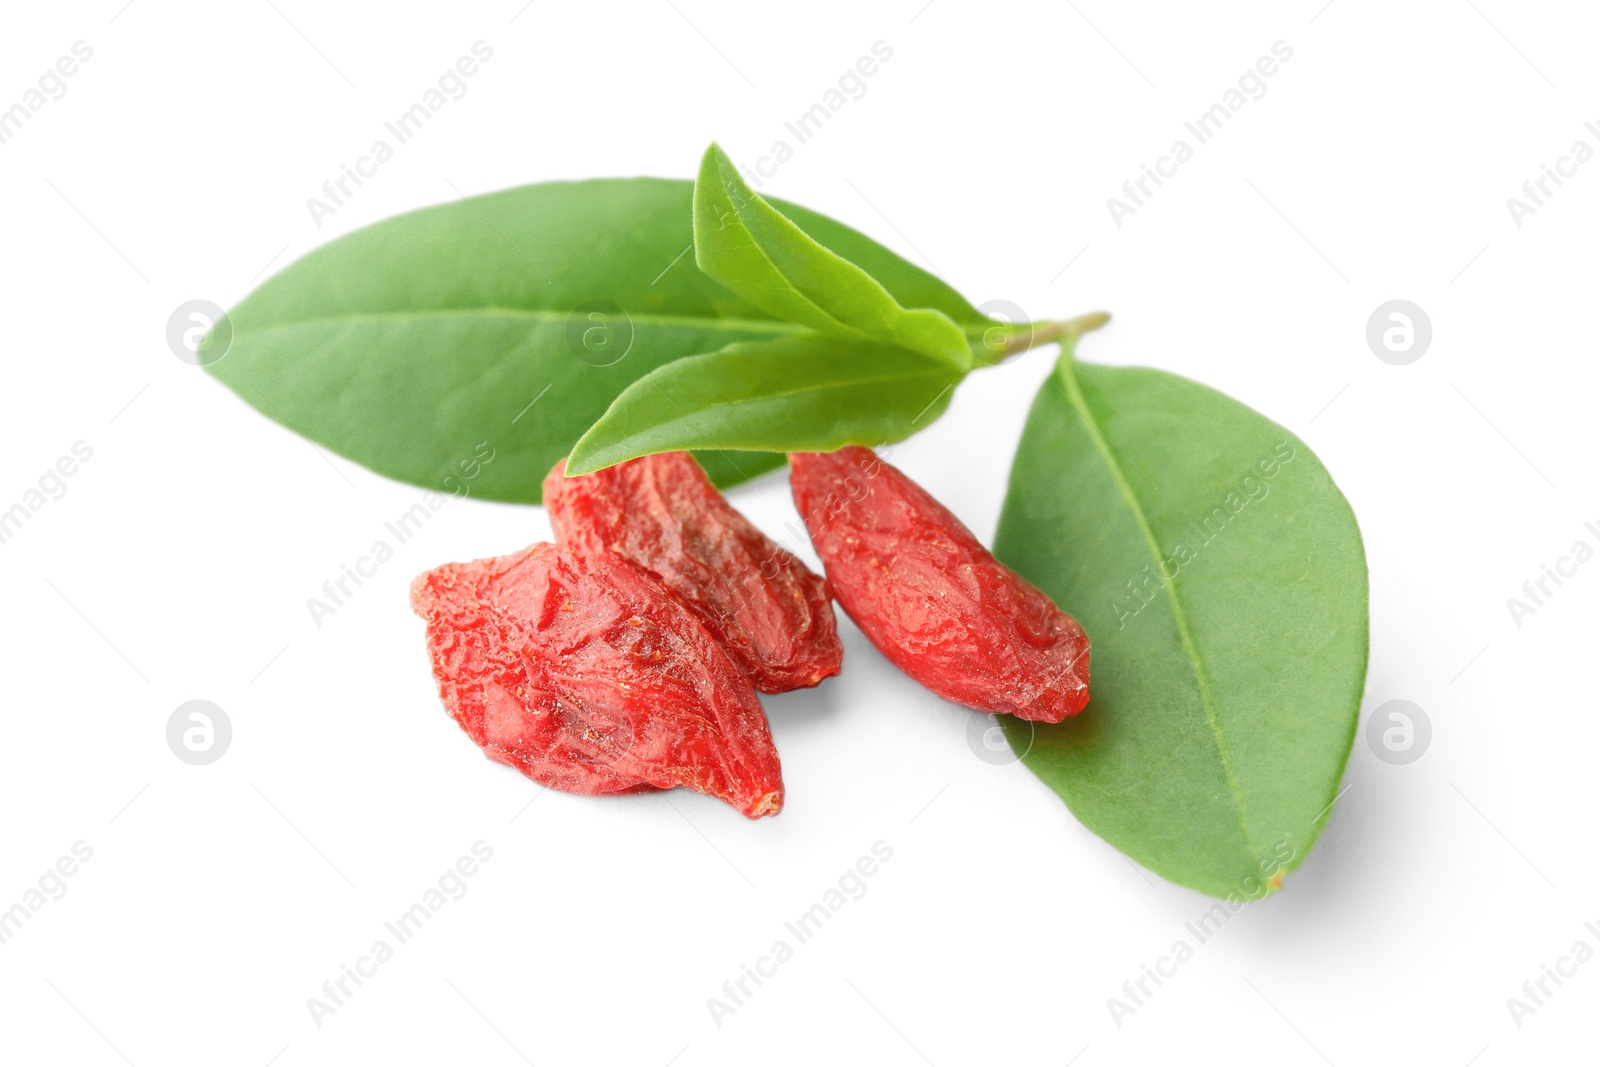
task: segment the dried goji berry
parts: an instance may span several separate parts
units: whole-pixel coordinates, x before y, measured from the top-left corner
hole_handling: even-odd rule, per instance
[[[793,495],[825,567],[833,595],[878,649],[906,673],[940,696],[978,709],[1055,723],[1081,710],[1088,701],[1089,642],[1078,623],[1047,596],[994,558],[959,520],[910,479],[865,448],[852,446],[835,452],[790,455]]]
[[[657,575],[692,608],[761,691],[775,693],[813,685],[839,671],[843,653],[825,581],[756,528],[728,503],[688,452],[649,455],[587,475],[565,478],[563,460],[546,477],[543,496],[558,541],[587,554],[607,550],[624,555]]]
[[[544,542],[503,557],[443,566],[417,577],[410,590],[414,610],[426,620],[428,645],[442,699],[454,718],[491,759],[511,765],[542,785],[577,793],[597,794],[683,786],[721,798],[751,818],[778,813],[783,799],[781,769],[765,715],[749,680],[690,609],[648,572],[621,556],[604,552],[587,555]]]

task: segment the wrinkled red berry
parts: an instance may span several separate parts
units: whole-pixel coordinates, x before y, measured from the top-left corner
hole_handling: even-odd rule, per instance
[[[811,686],[839,671],[843,653],[825,581],[762,533],[730,505],[687,452],[646,456],[590,474],[567,479],[562,460],[544,481],[544,498],[558,542],[589,554],[605,550],[622,554],[649,570],[686,601],[761,691],[774,693]]]
[[[552,788],[588,795],[682,786],[719,797],[751,818],[778,813],[783,803],[781,769],[766,718],[749,680],[688,608],[646,571],[615,553],[586,554],[543,542],[501,558],[446,565],[419,576],[411,587],[412,608],[427,621],[428,645],[442,699],[455,720],[489,756]]]
[[[832,593],[877,648],[907,674],[938,695],[977,709],[1055,723],[1081,710],[1088,702],[1089,641],[1078,624],[1043,593],[994,558],[956,517],[912,481],[866,448],[853,446],[831,453],[803,453],[790,455],[793,495],[825,567]]]

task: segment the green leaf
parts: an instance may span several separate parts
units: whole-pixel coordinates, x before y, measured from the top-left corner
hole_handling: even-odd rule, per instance
[[[902,439],[942,414],[963,374],[899,348],[805,333],[769,341],[741,343],[666,365],[630,386],[575,446],[567,469],[571,475],[583,474],[649,453],[694,448],[770,451],[831,451],[849,444],[875,445]]]
[[[487,442],[495,454],[468,485],[473,496],[538,503],[542,477],[629,384],[675,359],[720,349],[732,342],[783,337],[798,329],[721,287],[697,269],[692,254],[692,182],[656,179],[621,179],[532,185],[423,209],[357,231],[314,251],[265,283],[230,312],[232,346],[207,369],[257,409],[321,445],[393,478],[439,489]],[[870,269],[897,298],[938,308],[962,323],[983,321],[950,287],[852,229],[794,205],[782,209],[820,243]],[[782,456],[698,456],[721,485],[782,465]]]
[[[1367,576],[1361,537],[1349,505],[1312,451],[1290,432],[1208,387],[1160,371],[1075,365],[1067,355],[1034,402],[1015,463],[996,541],[997,555],[1075,615],[1091,638],[1091,702],[1080,716],[1054,727],[1007,722],[1007,736],[1024,761],[1088,827],[1139,862],[1176,882],[1216,896],[1259,897],[1306,857],[1333,804],[1355,731],[1367,660]]]
[[[915,352],[964,371],[973,366],[973,355],[965,334],[947,314],[933,309],[908,310],[865,268],[829,250],[749,188],[721,147],[713,143],[704,155],[694,194],[694,225],[696,260],[703,271],[769,314],[823,333],[849,339],[877,341]]]

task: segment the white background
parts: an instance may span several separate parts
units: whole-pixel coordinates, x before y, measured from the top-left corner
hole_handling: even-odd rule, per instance
[[[11,506],[80,439],[94,455],[0,552],[7,695],[1,769],[0,909],[18,901],[79,840],[94,854],[0,951],[0,1059],[81,1064],[604,1063],[1098,1064],[1203,1062],[1495,1064],[1592,1061],[1600,963],[1584,966],[1518,1027],[1505,1003],[1600,921],[1594,851],[1596,562],[1516,627],[1505,603],[1596,522],[1594,253],[1600,162],[1583,168],[1519,229],[1505,203],[1600,118],[1592,9],[1496,1],[1179,4],[865,3],[367,4],[102,0],[14,9],[0,38],[0,106],[10,106],[79,39],[94,55],[0,152],[6,330],[0,508]],[[1417,702],[1434,725],[1423,759],[1392,767],[1358,737],[1341,799],[1317,848],[1276,897],[1245,909],[1119,1027],[1106,1002],[1179,940],[1210,901],[1136,868],[1083,828],[1023,767],[985,764],[967,745],[968,712],[919,691],[844,623],[847,673],[817,690],[767,701],[789,788],[783,816],[753,824],[697,794],[598,799],[547,793],[482,757],[439,708],[406,586],[425,567],[509,551],[549,534],[541,509],[454,500],[320,630],[304,603],[422,494],[316,450],[172,355],[163,337],[169,313],[191,298],[233,305],[259,278],[346,231],[418,206],[546,178],[691,174],[711,138],[750,164],[880,39],[894,57],[764,188],[846,220],[945,276],[974,301],[1008,299],[1042,319],[1108,307],[1117,320],[1081,345],[1083,359],[1168,368],[1214,385],[1292,428],[1315,448],[1349,496],[1364,529],[1372,576],[1372,657],[1362,720],[1391,698]],[[896,450],[896,461],[989,539],[1025,408],[1053,357],[1039,352],[966,383],[942,423]],[[319,230],[304,203],[480,39],[495,56],[419,136]],[[467,889],[319,1028],[306,1005],[479,839],[494,849]],[[1105,203],[1281,39],[1294,58],[1135,215],[1114,226]],[[880,839],[894,855],[815,939],[719,1028],[705,1005]],[[1368,314],[1394,297],[1418,302],[1433,321],[1432,348],[1408,367],[1380,363],[1364,341]],[[167,716],[195,697],[226,709],[234,741],[217,764],[186,766],[166,748]],[[795,517],[781,476],[735,492],[735,504],[774,534]]]

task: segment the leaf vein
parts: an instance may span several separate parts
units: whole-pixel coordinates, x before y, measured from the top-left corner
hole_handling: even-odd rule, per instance
[[[1148,518],[1126,474],[1109,447],[1109,442],[1089,408],[1075,374],[1070,346],[1064,346],[1062,359],[1051,380],[1083,421],[1096,450],[1105,464],[1133,518],[1159,571],[1162,560],[1161,552]],[[1177,582],[1175,577],[1163,583],[1183,648],[1192,668],[1206,721],[1216,743],[1224,774],[1238,812],[1239,825],[1245,841],[1258,867],[1262,859],[1261,850],[1252,837],[1245,819],[1245,801],[1230,760],[1222,726],[1217,716],[1215,700],[1189,623],[1176,589]]]
[[[564,322],[579,313],[579,309],[523,309],[492,307],[406,311],[364,312],[288,321],[254,329],[235,323],[235,339],[244,336],[254,337],[295,328],[331,325],[340,326],[365,322],[403,322],[413,320],[461,318],[522,318],[553,322]],[[803,332],[803,327],[778,320],[629,313],[625,311],[629,322],[637,324],[789,334]]]

